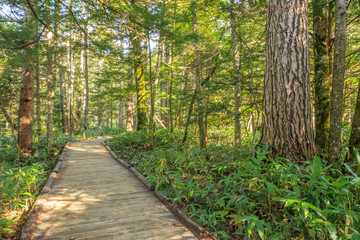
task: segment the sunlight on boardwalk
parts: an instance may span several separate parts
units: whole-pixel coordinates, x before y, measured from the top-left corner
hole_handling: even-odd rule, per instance
[[[36,239],[183,239],[198,239],[189,231],[125,168],[115,161],[98,140],[90,140],[85,142],[76,142],[71,144],[67,153],[59,175],[47,199],[45,210],[39,215],[37,225],[32,235]]]

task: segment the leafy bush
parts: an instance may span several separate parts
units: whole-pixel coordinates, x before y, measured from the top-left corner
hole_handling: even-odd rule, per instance
[[[287,159],[270,159],[266,147],[257,149],[256,157],[251,157],[248,151],[239,151],[230,146],[219,146],[211,145],[205,150],[201,150],[197,147],[190,147],[184,151],[180,151],[177,143],[169,141],[168,134],[162,132],[158,134],[157,145],[151,146],[151,136],[143,131],[123,134],[107,141],[115,152],[137,168],[141,172],[146,175],[148,180],[170,197],[174,203],[185,209],[191,217],[204,226],[217,238],[226,239],[360,239],[360,178],[352,171],[350,166],[345,165],[349,174],[334,178],[335,169],[330,166],[324,166],[320,158],[300,166]]]

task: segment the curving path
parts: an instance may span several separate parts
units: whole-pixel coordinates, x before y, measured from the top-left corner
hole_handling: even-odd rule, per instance
[[[177,220],[166,207],[159,202],[152,193],[145,188],[130,171],[115,161],[106,149],[101,143],[102,139],[91,140],[71,143],[65,156],[63,164],[52,188],[48,194],[43,210],[35,216],[36,222],[29,232],[22,235],[29,239],[120,239],[157,239],[161,240],[174,239],[198,239]]]

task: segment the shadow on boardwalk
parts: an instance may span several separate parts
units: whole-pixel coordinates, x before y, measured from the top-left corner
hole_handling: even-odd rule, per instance
[[[130,172],[113,159],[106,149],[101,145],[101,140],[90,140],[81,142],[75,142],[70,145],[60,172],[46,200],[44,209],[36,215],[34,224],[23,231],[22,239],[183,239],[198,239],[177,220]]]

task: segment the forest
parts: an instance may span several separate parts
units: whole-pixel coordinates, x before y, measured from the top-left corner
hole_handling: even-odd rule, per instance
[[[218,239],[360,239],[360,1],[353,0],[52,0],[1,0],[0,8],[0,238],[16,239],[22,226],[56,162],[66,142],[103,136],[112,136],[106,142],[117,155],[133,166],[193,219]]]

